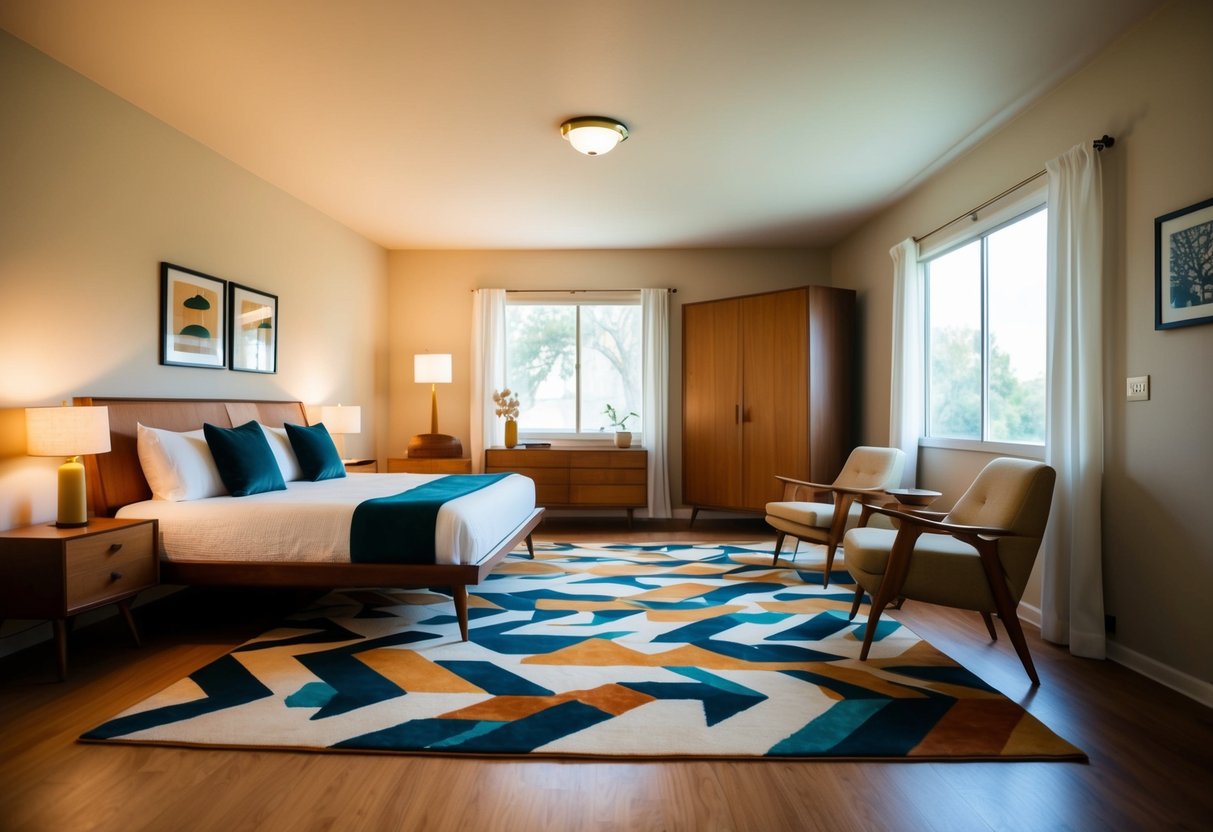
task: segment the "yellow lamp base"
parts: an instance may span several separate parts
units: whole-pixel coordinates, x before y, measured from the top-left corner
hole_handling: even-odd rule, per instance
[[[85,479],[85,470],[77,455],[62,464],[58,469],[58,508],[56,526],[62,528],[76,528],[88,525]]]

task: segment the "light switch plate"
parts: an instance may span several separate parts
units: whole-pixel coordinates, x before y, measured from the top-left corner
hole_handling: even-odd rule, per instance
[[[1150,386],[1149,381],[1150,377],[1148,376],[1130,377],[1127,378],[1127,401],[1148,401],[1150,397]]]

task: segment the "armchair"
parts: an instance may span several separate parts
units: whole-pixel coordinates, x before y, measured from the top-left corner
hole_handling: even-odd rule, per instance
[[[782,545],[788,536],[808,542],[824,544],[827,548],[823,586],[828,586],[835,552],[847,529],[857,525],[864,504],[884,495],[886,489],[899,485],[904,465],[904,454],[900,449],[860,446],[851,452],[842,470],[832,484],[818,484],[777,476],[785,485],[784,500],[767,503],[765,521],[778,532],[772,564],[777,563]],[[824,497],[828,502],[802,499],[810,495]]]
[[[856,528],[846,533],[844,540],[848,570],[858,584],[850,618],[855,618],[866,590],[872,599],[860,660],[866,660],[883,610],[897,599],[909,599],[980,612],[992,640],[997,638],[991,615],[997,613],[1033,685],[1040,684],[1016,611],[1035,560],[1048,518],[1056,474],[1051,466],[1026,460],[1003,458],[991,460],[943,520],[877,506],[871,510],[898,520],[898,529]]]

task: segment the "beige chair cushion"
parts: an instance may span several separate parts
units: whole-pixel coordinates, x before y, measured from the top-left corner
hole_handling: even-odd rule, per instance
[[[913,557],[913,565],[902,589],[904,597],[936,604],[993,613],[996,609],[977,551],[972,547],[948,535],[924,534],[918,540]],[[863,527],[849,532],[844,542],[847,570],[868,593],[874,595],[884,575],[896,531]]]
[[[825,503],[791,502],[771,502],[766,505],[766,522],[775,529],[804,539],[826,542],[834,514],[834,505]],[[857,503],[853,503],[848,512],[846,529],[856,528],[863,507]],[[888,529],[893,527],[892,523],[886,515],[874,514],[868,520],[868,526]]]

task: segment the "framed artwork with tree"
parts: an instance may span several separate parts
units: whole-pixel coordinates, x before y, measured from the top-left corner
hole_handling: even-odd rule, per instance
[[[1156,318],[1155,329],[1160,330],[1213,322],[1213,198],[1156,218],[1155,223]]]

